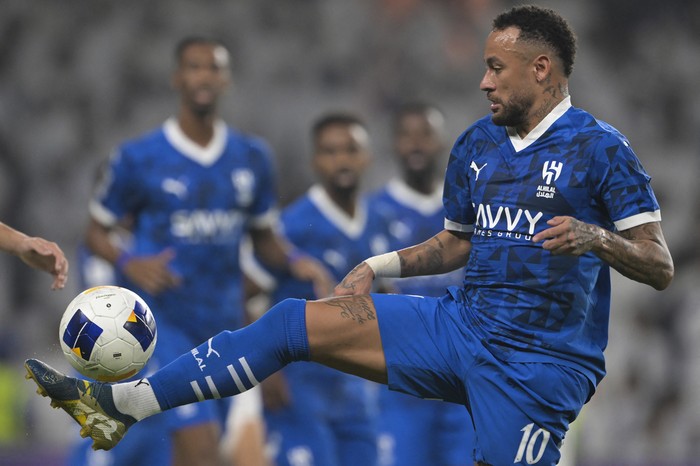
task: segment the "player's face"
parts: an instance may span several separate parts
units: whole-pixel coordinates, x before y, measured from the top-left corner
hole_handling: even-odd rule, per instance
[[[441,114],[434,110],[429,110],[426,114],[414,113],[409,113],[403,116],[398,124],[394,140],[395,151],[405,171],[417,173],[428,171],[433,168],[444,149],[441,136],[444,120]]]
[[[487,98],[491,103],[492,120],[495,124],[516,127],[525,126],[530,112],[535,102],[535,91],[534,87],[535,79],[533,68],[529,66],[528,51],[524,46],[516,41],[519,34],[519,29],[511,27],[501,31],[493,31],[489,34],[486,44],[484,58],[487,70],[480,84],[481,90],[485,91]]]
[[[347,191],[356,190],[359,186],[361,177],[369,165],[370,160],[368,135],[365,129],[358,125],[335,124],[326,127],[318,135],[315,142],[313,166],[322,184],[328,189],[339,191]]]
[[[228,85],[230,80],[228,51],[221,46],[210,44],[192,44],[184,50],[178,67],[173,78],[173,85],[180,93],[183,104],[197,113],[209,113],[215,110],[219,97],[224,91]]]

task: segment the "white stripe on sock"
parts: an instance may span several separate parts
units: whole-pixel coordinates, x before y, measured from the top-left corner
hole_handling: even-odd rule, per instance
[[[192,388],[196,395],[199,401],[204,401],[205,399],[202,391],[197,382],[198,381],[191,381],[190,383]]]
[[[254,386],[259,384],[245,358],[246,357],[240,357],[239,361],[243,367],[244,370],[249,379],[249,380]]]
[[[209,388],[213,395],[215,399],[220,399],[221,397],[216,386],[215,385],[211,376],[206,376],[205,379]]]
[[[241,393],[245,391],[246,389],[237,373],[232,365],[228,365],[227,368],[235,383]]]

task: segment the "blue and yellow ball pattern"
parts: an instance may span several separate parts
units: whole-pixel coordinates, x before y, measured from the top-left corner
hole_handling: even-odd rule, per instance
[[[68,305],[60,324],[59,336],[62,349],[70,364],[83,375],[101,381],[118,381],[134,376],[142,369],[152,354],[157,340],[157,329],[154,316],[147,304],[135,293],[125,288],[114,286],[100,286],[83,291]]]

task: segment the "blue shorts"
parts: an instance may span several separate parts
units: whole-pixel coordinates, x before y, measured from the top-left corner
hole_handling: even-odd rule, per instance
[[[504,464],[553,465],[560,459],[559,447],[569,426],[591,394],[593,389],[587,377],[571,368],[554,363],[522,363],[506,362],[495,357],[482,337],[476,333],[461,310],[464,304],[456,301],[452,293],[439,298],[413,296],[373,294],[387,367],[389,388],[423,398],[433,398],[464,404],[470,412],[475,431],[475,461],[496,465]]]

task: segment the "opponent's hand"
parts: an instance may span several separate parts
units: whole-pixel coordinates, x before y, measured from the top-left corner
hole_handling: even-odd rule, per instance
[[[17,247],[17,254],[23,262],[31,267],[50,273],[54,278],[51,288],[54,290],[61,289],[65,286],[68,276],[69,263],[60,247],[56,243],[51,242],[39,237],[26,237],[21,240]]]
[[[175,252],[171,249],[165,249],[156,255],[146,256],[133,256],[123,265],[122,269],[128,278],[141,288],[150,294],[156,295],[168,289],[178,287],[182,280],[180,276],[172,272],[169,265],[175,256]]]
[[[335,280],[323,264],[314,258],[306,255],[302,255],[289,262],[289,269],[292,276],[297,279],[303,281],[310,281],[313,285],[314,292],[317,298],[324,298],[330,296],[335,284]]]
[[[537,242],[544,241],[542,245],[544,249],[549,251],[553,254],[559,255],[564,254],[578,256],[592,250],[601,237],[600,227],[580,221],[572,217],[566,216],[555,216],[546,223],[551,227],[544,230],[533,236],[532,241]]]
[[[339,284],[335,287],[333,296],[361,295],[369,294],[372,288],[375,276],[373,271],[366,262],[362,262],[347,274]]]

